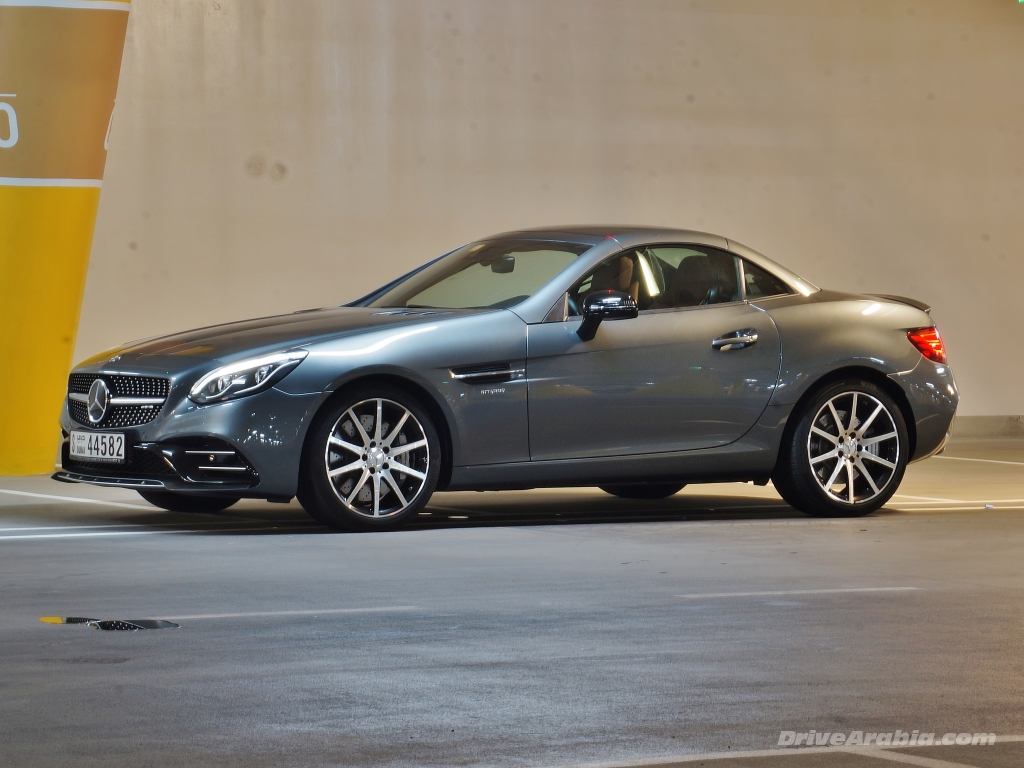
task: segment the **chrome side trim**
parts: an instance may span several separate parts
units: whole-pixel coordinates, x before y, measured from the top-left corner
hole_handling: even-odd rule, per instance
[[[232,450],[186,450],[184,454],[191,455],[220,455],[233,456],[237,454],[237,452]]]
[[[198,466],[198,470],[213,471],[248,472],[248,467],[220,466]]]

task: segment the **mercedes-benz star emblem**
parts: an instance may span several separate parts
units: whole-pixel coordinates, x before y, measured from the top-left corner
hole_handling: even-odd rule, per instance
[[[111,397],[109,389],[106,383],[101,379],[95,379],[90,388],[88,394],[87,409],[89,420],[94,424],[102,421],[107,412]]]

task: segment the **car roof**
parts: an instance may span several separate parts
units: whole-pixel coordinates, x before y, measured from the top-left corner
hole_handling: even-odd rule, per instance
[[[606,239],[616,239],[625,235],[637,235],[664,236],[671,239],[697,237],[708,237],[709,233],[658,226],[628,225],[589,225],[567,225],[527,228],[505,232],[483,238],[486,240],[523,238],[528,239],[538,238],[583,243],[594,245]],[[710,235],[710,237],[717,238],[722,236]]]

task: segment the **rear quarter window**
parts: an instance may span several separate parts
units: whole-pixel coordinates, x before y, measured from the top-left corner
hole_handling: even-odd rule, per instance
[[[743,262],[745,286],[745,294],[747,299],[755,299],[781,295],[787,295],[791,293],[790,289],[778,278],[744,258]]]

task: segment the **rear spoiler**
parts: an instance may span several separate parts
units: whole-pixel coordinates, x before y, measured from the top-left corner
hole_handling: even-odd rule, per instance
[[[921,301],[905,297],[895,295],[877,294],[868,294],[876,297],[905,304],[921,310],[928,313],[932,310],[931,306]]]

